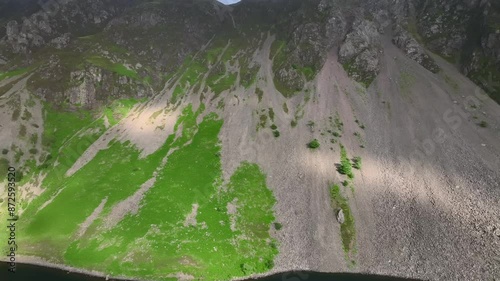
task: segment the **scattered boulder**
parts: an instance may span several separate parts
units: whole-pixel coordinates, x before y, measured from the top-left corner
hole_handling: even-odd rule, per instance
[[[495,228],[495,231],[494,229],[493,233],[496,237],[500,238],[500,228]]]
[[[337,221],[341,224],[343,224],[345,221],[345,217],[344,213],[342,209],[340,209],[337,213],[337,217],[336,215]]]

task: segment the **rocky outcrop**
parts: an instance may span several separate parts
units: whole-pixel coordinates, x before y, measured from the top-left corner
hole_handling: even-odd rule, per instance
[[[456,63],[463,73],[485,89],[493,99],[500,103],[500,85],[494,81],[500,81],[500,2],[483,0],[447,0],[431,1],[413,0],[415,7],[413,14],[408,15],[416,20],[409,26],[418,32],[426,46],[433,51]]]
[[[432,72],[437,73],[439,70],[439,68],[433,59],[428,55],[424,49],[410,33],[399,25],[395,29],[393,38],[392,40],[394,44],[404,51],[407,56],[420,64],[424,67]]]
[[[35,53],[39,49],[49,46],[59,49],[83,48],[72,42],[85,35],[100,34],[109,42],[99,42],[98,48],[106,48],[110,42],[129,53],[156,73],[173,73],[189,56],[193,56],[218,34],[224,34],[230,37],[238,34],[256,38],[268,32],[276,34],[278,40],[286,45],[273,68],[277,87],[290,94],[302,89],[322,67],[328,51],[336,50],[340,61],[350,76],[368,86],[380,70],[380,49],[378,41],[381,35],[393,25],[394,29],[393,43],[410,57],[432,72],[437,72],[438,68],[425,49],[431,50],[456,63],[464,73],[489,92],[495,100],[500,101],[500,87],[490,81],[500,80],[500,5],[499,1],[473,0],[439,0],[435,1],[413,0],[342,1],[314,0],[305,1],[293,0],[258,1],[246,0],[235,6],[227,7],[213,0],[158,1],[148,2],[133,0],[126,1],[114,0],[81,1],[71,0],[53,0],[52,6],[42,5],[38,11],[22,17],[6,17],[5,36],[0,42],[0,56],[7,58],[14,54]],[[0,65],[9,64],[4,58]]]
[[[353,30],[347,35],[345,40],[340,47],[339,54],[339,60],[344,66],[349,75],[359,82],[363,83],[367,86],[371,83],[378,73],[380,69],[380,61],[379,57],[381,52],[379,32],[376,26],[372,21],[366,20],[357,20],[354,24]]]
[[[6,45],[11,48],[14,53],[25,53],[37,48],[44,46],[51,42],[59,47],[66,45],[69,39],[68,35],[77,36],[85,35],[97,28],[102,28],[108,21],[126,8],[129,4],[124,2],[98,0],[91,3],[84,1],[64,0],[40,2],[39,0],[40,9],[31,15],[20,20],[12,20],[7,23],[6,28],[6,36],[1,45]]]

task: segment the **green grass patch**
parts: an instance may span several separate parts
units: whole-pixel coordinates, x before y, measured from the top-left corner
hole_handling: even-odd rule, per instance
[[[235,73],[229,73],[227,74],[223,73],[225,74],[215,75],[210,75],[207,79],[207,84],[217,96],[224,91],[230,89],[235,83],[237,79],[237,74]]]
[[[352,171],[352,167],[351,162],[348,157],[347,154],[345,147],[341,144],[339,144],[340,148],[341,158],[341,162],[337,169],[337,170],[340,174],[347,175],[350,179],[354,178],[354,175]]]
[[[318,140],[316,139],[313,140],[306,145],[311,149],[316,149],[320,147],[320,144]]]
[[[104,109],[104,113],[107,118],[110,125],[113,126],[117,124],[124,118],[128,115],[130,111],[139,101],[140,100],[135,99],[131,98],[133,99],[126,99],[116,100],[114,101]]]
[[[355,157],[354,157],[352,161],[353,161],[352,167],[354,167],[354,168],[359,170],[359,168],[360,170],[362,165],[362,161],[361,157],[357,156]]]
[[[264,92],[263,93],[262,89],[258,88],[256,88],[255,92],[258,98],[258,100],[259,104],[262,100]]]
[[[347,258],[352,252],[355,247],[356,233],[354,219],[347,199],[343,196],[339,186],[334,184],[330,189],[331,203],[336,215],[341,208],[344,214],[345,220],[343,224],[341,224],[341,236],[343,248]]]
[[[288,114],[289,110],[286,102],[284,103],[283,104],[283,111]]]
[[[401,92],[406,95],[409,95],[411,91],[411,89],[416,82],[416,78],[410,73],[406,71],[402,71],[399,77],[399,84]]]
[[[138,74],[135,70],[127,68],[125,65],[119,63],[115,63],[108,59],[103,57],[97,56],[92,56],[86,59],[89,63],[104,69],[115,73],[121,76],[125,76],[134,79],[138,80],[139,79],[139,75]]]
[[[0,81],[5,79],[8,78],[25,74],[26,73],[31,69],[29,68],[22,68],[14,70],[5,72],[0,72]]]
[[[155,280],[182,272],[204,280],[226,280],[269,271],[274,265],[274,258],[277,254],[276,243],[269,233],[275,219],[272,209],[275,203],[274,197],[266,184],[266,176],[257,165],[244,162],[235,171],[227,185],[223,187],[219,133],[223,122],[214,113],[210,113],[198,125],[197,118],[204,110],[203,104],[196,112],[188,105],[177,122],[173,132],[159,150],[144,158],[139,157],[140,151],[128,143],[112,142],[108,148],[100,151],[90,162],[70,177],[59,177],[58,182],[51,180],[43,182],[46,191],[29,205],[22,217],[22,227],[19,231],[23,246],[22,253],[46,258],[75,267],[99,271],[115,276]],[[137,213],[128,213],[114,228],[105,229],[104,220],[114,206],[136,192],[142,184],[152,177],[157,172],[156,182],[140,201],[140,208]],[[89,227],[80,239],[77,235],[79,226],[101,203],[107,199],[101,214]],[[62,125],[61,141],[54,140],[55,144],[65,148],[77,129],[70,130]],[[186,219],[193,209],[193,204],[198,206],[194,222],[186,226]],[[168,160],[164,165],[162,160],[168,154]],[[179,138],[175,137],[181,127],[182,131]],[[51,198],[51,203],[40,209]],[[59,130],[53,130],[51,134],[58,134]],[[74,202],[80,202],[76,207]]]

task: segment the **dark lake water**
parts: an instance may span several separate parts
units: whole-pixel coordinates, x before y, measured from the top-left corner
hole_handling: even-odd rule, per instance
[[[16,273],[12,273],[8,272],[8,267],[6,263],[0,263],[0,281],[7,281],[103,281],[106,279],[75,273],[67,273],[67,271],[56,269],[38,266],[21,264],[17,264],[17,269]],[[412,279],[405,279],[383,276],[379,276],[356,274],[337,274],[308,272],[290,272],[286,273],[282,273],[267,277],[256,279],[248,279],[248,281],[327,281],[386,281],[407,281]]]

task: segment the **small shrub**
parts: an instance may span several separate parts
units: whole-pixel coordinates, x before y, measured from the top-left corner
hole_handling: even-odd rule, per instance
[[[3,149],[2,152],[3,156],[4,155],[8,154],[9,150],[7,149]]]
[[[256,91],[255,91],[258,97],[258,99],[259,103],[260,103],[263,97],[264,92],[259,88],[256,88]]]
[[[271,126],[270,128],[273,130],[276,130],[278,127],[274,124],[272,125]]]
[[[273,133],[274,137],[278,138],[280,136],[280,132],[278,130],[274,130]]]
[[[15,182],[21,182],[21,181],[23,178],[23,173],[21,171],[17,170],[16,169],[15,176]]]
[[[272,259],[268,259],[265,263],[265,267],[267,270],[271,270],[274,266],[274,261]]]
[[[16,108],[13,113],[12,117],[12,121],[17,121],[20,115],[20,110],[17,108]]]
[[[352,166],[350,161],[347,156],[347,153],[345,149],[342,145],[340,145],[341,151],[341,162],[337,170],[340,174],[347,175],[350,179],[354,178],[354,174],[352,172]]]
[[[281,230],[282,228],[282,224],[278,222],[275,222],[274,224],[274,228],[277,230]]]
[[[21,125],[19,133],[20,138],[21,137],[25,137],[26,135],[26,127],[23,125]]]
[[[343,186],[345,187],[349,185],[349,182],[346,180],[345,179],[342,183]]]
[[[286,103],[284,103],[283,106],[283,110],[286,114],[287,112],[288,114],[289,110]]]
[[[320,147],[320,144],[318,140],[316,139],[312,140],[312,141],[308,143],[308,147],[312,149],[316,149]]]
[[[33,148],[29,150],[30,154],[37,154],[38,152],[39,151],[35,148]]]
[[[482,120],[479,124],[480,127],[484,128],[488,127],[488,123],[487,122],[483,120],[483,122]]]
[[[293,128],[297,126],[297,121],[296,120],[292,120],[291,123],[291,127]]]
[[[269,108],[268,113],[269,113],[269,117],[273,122],[274,120],[274,118],[275,116],[273,108]]]
[[[336,132],[334,132],[331,134],[335,137],[341,137],[340,133]]]
[[[353,165],[352,165],[354,168],[359,170],[360,168],[361,170],[361,157],[354,157],[353,160]]]
[[[0,158],[0,171],[2,174],[7,172],[7,170],[9,167],[9,162],[8,160],[4,158]]]

